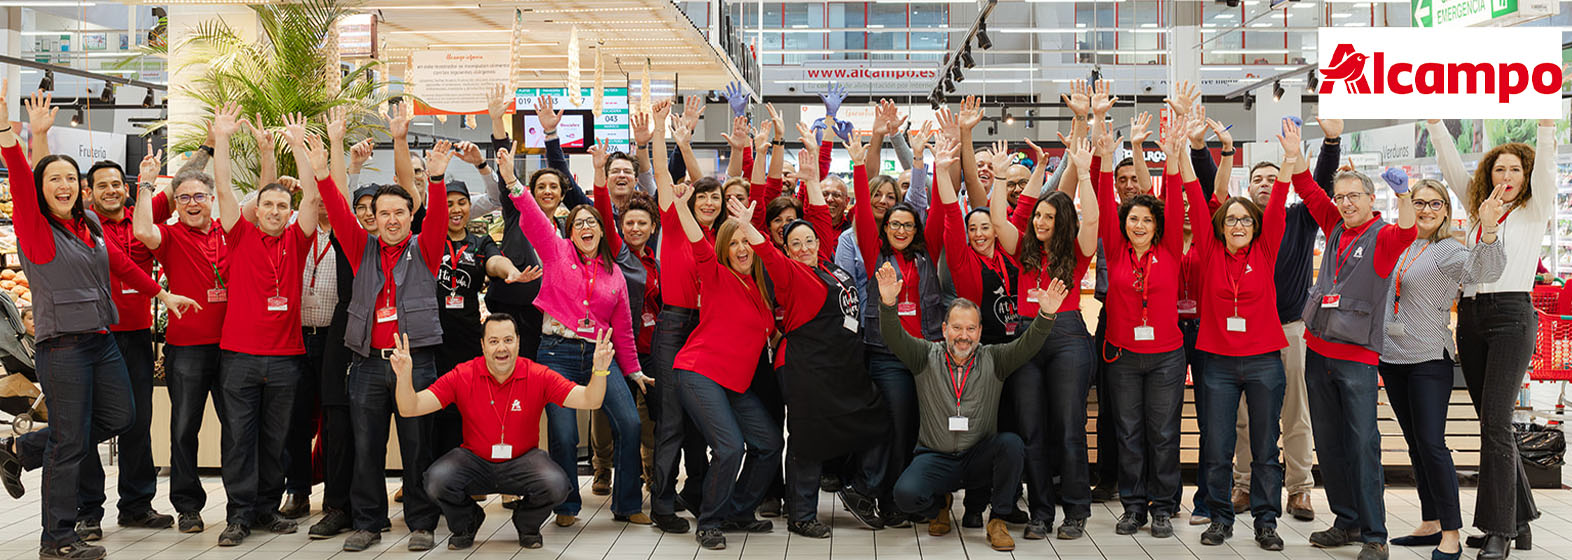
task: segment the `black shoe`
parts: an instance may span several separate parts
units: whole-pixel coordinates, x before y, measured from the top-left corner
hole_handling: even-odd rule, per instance
[[[702,548],[713,550],[722,550],[726,548],[726,540],[723,530],[718,529],[705,529],[697,531],[696,535],[696,539]]]
[[[787,526],[789,531],[806,537],[820,539],[829,538],[831,535],[831,528],[816,519],[812,519],[802,522],[790,521]]]
[[[249,527],[239,523],[228,523],[218,539],[218,546],[225,547],[239,546],[250,533]]]
[[[1522,523],[1517,526],[1517,535],[1514,539],[1516,550],[1532,550],[1531,529],[1529,524]],[[1464,543],[1469,548],[1481,548],[1486,540],[1486,535],[1479,535],[1466,537]]]
[[[357,530],[348,536],[345,540],[342,549],[343,551],[352,552],[364,551],[381,541],[381,536],[379,532],[361,530]]]
[[[1325,530],[1314,532],[1310,535],[1309,540],[1312,545],[1319,548],[1335,548],[1350,544],[1361,537],[1361,532],[1357,530],[1349,530],[1334,526]]]
[[[106,557],[106,549],[100,546],[88,544],[83,541],[79,540],[69,544],[57,547],[45,546],[40,549],[39,556],[41,560],[98,560]]]
[[[446,546],[448,550],[464,550],[472,547],[476,536],[474,533],[467,533],[465,534],[452,534],[449,539]]]
[[[275,515],[270,518],[256,520],[255,525],[272,533],[277,534],[292,534],[298,531],[298,523]]]
[[[984,520],[981,511],[964,511],[961,520],[961,526],[964,528],[970,528],[974,529],[984,527]]]
[[[102,539],[103,533],[99,520],[83,519],[77,522],[75,529],[79,539],[85,542],[94,542]]]
[[[1200,537],[1200,544],[1208,546],[1217,546],[1221,545],[1228,539],[1232,537],[1233,531],[1232,525],[1217,521],[1213,521]]]
[[[21,498],[26,491],[20,479],[23,469],[14,448],[15,444],[15,437],[0,438],[0,481],[13,499]],[[68,549],[75,545],[65,545],[58,549]],[[99,547],[100,558],[104,552]]]
[[[179,514],[178,527],[178,532],[187,534],[196,533],[202,533],[205,529],[205,524],[199,512],[182,512]]]
[[[1100,503],[1117,500],[1119,497],[1117,488],[1112,485],[1100,485],[1092,489],[1091,494],[1091,499],[1093,503]]]
[[[327,509],[321,519],[310,527],[308,531],[308,537],[313,540],[318,540],[330,538],[350,530],[352,526],[352,518],[347,512],[336,509]]]
[[[990,513],[990,519],[999,519],[1011,524],[1024,524],[1030,522],[1030,515],[1026,512],[1017,508],[1013,511],[1001,515],[996,512]]]
[[[1029,540],[1042,540],[1047,538],[1048,530],[1052,522],[1041,520],[1032,520],[1027,523],[1023,533],[1023,538]]]
[[[674,497],[674,511],[687,511],[697,516],[697,512],[691,508],[689,502],[681,495],[679,494]]]
[[[878,515],[875,499],[859,492],[850,486],[839,489],[838,496],[847,511],[851,512],[861,523],[872,529],[878,530],[884,528],[884,522]],[[827,536],[828,527],[825,527]]]
[[[1388,560],[1389,556],[1388,547],[1386,543],[1378,543],[1368,542],[1364,544],[1356,560]]]
[[[543,537],[539,532],[534,533],[520,534],[518,538],[520,547],[527,549],[538,549],[543,547]]]
[[[287,519],[296,519],[306,517],[310,514],[310,506],[309,495],[293,493],[288,493],[283,505],[278,511],[279,515]]]
[[[1073,540],[1082,538],[1085,534],[1085,528],[1086,518],[1079,519],[1066,519],[1058,528],[1056,537],[1060,540]]]
[[[828,493],[833,493],[838,492],[843,485],[839,476],[834,474],[825,473],[820,475],[819,481],[821,491]]]
[[[723,520],[720,527],[723,532],[736,532],[759,533],[769,532],[773,530],[773,524],[770,520],[750,519]]]
[[[1168,538],[1173,536],[1174,532],[1170,516],[1160,514],[1153,517],[1150,531],[1152,536],[1156,538]]]
[[[1504,560],[1510,554],[1509,539],[1501,535],[1487,535],[1483,544],[1477,556],[1477,560]]]
[[[1255,539],[1259,548],[1269,551],[1282,551],[1284,548],[1284,541],[1278,534],[1274,527],[1258,527],[1255,532]]]
[[[766,498],[757,509],[758,515],[766,518],[780,517],[782,512],[782,500],[773,498]]]
[[[1126,513],[1121,516],[1116,524],[1116,534],[1121,535],[1133,535],[1143,526],[1147,523],[1147,517],[1143,514],[1136,514]]]
[[[685,533],[690,529],[690,525],[688,521],[674,514],[651,513],[651,518],[655,526],[663,532],[667,533],[678,534]]]
[[[118,525],[122,527],[161,529],[172,527],[175,520],[174,516],[159,513],[151,508],[139,514],[131,515],[120,515],[117,520]]]
[[[912,516],[896,511],[889,511],[881,514],[881,521],[884,527],[889,528],[904,528],[911,527],[913,520]]]
[[[432,549],[435,544],[435,540],[433,532],[429,530],[412,530],[410,538],[406,549],[412,552],[425,551]]]
[[[1394,538],[1389,541],[1389,545],[1406,547],[1429,546],[1436,546],[1440,544],[1442,539],[1442,535],[1440,531],[1427,535],[1407,535]]]

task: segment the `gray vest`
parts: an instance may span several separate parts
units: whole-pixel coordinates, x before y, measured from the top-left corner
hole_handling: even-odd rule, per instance
[[[639,257],[633,254],[624,243],[614,259],[624,277],[628,293],[629,307],[633,328],[636,332],[642,325],[642,307],[644,295],[648,280],[648,273]]]
[[[922,334],[924,339],[931,341],[942,340],[943,313],[950,299],[942,288],[936,266],[926,253],[921,253],[913,261],[918,274],[919,312],[922,322]],[[880,331],[879,317],[881,301],[877,279],[870,276],[867,285],[868,297],[863,300],[862,320],[865,344],[878,351],[887,353]],[[900,268],[896,263],[893,255],[881,255],[875,266],[875,271],[888,262],[899,274]],[[909,278],[903,278],[903,282],[911,282]]]
[[[418,246],[420,234],[415,234],[410,239],[402,258],[393,266],[393,276],[399,333],[408,335],[412,349],[442,344],[442,330],[440,326],[436,279],[427,268]],[[385,283],[380,264],[380,243],[377,237],[369,235],[353,285],[353,295],[348,308],[349,320],[345,328],[344,345],[363,357],[371,356],[371,334],[375,319],[375,305]]]
[[[1385,313],[1381,312],[1392,278],[1381,278],[1372,263],[1375,256],[1379,230],[1386,226],[1380,222],[1372,225],[1347,248],[1347,256],[1337,278],[1333,278],[1337,269],[1337,248],[1346,229],[1340,227],[1329,236],[1315,284],[1311,288],[1303,313],[1306,329],[1325,341],[1359,346],[1380,353],[1382,347]],[[1338,306],[1334,308],[1322,307],[1323,295],[1338,295]]]
[[[118,313],[113,303],[110,288],[110,270],[108,250],[101,235],[94,237],[94,247],[89,247],[72,232],[56,224],[51,224],[55,253],[54,259],[46,264],[38,264],[23,255],[22,266],[33,286],[36,340],[41,341],[67,334],[95,332],[105,330],[118,321]],[[98,222],[98,218],[90,214],[88,219]]]

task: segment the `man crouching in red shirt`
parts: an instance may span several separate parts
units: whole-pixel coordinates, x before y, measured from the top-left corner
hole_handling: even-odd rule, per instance
[[[597,334],[589,385],[579,386],[542,365],[519,356],[516,321],[508,314],[492,313],[483,323],[482,356],[460,364],[417,394],[411,380],[413,366],[407,335],[397,335],[390,363],[397,377],[395,393],[399,415],[407,417],[423,416],[455,404],[462,418],[463,444],[437,459],[425,473],[425,489],[429,497],[439,504],[452,532],[447,548],[454,550],[470,548],[484,518],[484,510],[470,496],[501,493],[520,496],[519,507],[511,514],[522,548],[540,548],[543,543],[540,528],[553,509],[576,487],[573,478],[564,473],[538,445],[542,412],[547,402],[570,408],[589,410],[601,408],[614,351],[609,329]]]

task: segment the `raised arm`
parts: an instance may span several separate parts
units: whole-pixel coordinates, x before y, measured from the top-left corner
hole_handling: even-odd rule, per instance
[[[1149,129],[1150,113],[1141,112],[1131,119],[1130,124],[1131,131],[1130,144],[1131,159],[1136,172],[1137,179],[1143,192],[1151,192],[1153,187],[1150,170],[1144,156],[1144,144],[1150,133]]]
[[[222,108],[216,113],[210,127],[215,139],[213,163],[215,188],[221,226],[228,233],[242,217],[239,202],[231,183],[230,168],[232,164],[230,157],[230,139],[240,126],[237,120],[239,109],[237,105],[231,104]],[[248,122],[247,124],[259,138],[261,134],[258,130],[262,124]]]
[[[745,116],[737,116],[733,118],[731,132],[722,134],[723,138],[727,141],[730,148],[730,154],[726,171],[726,177],[739,177],[743,175],[744,160],[747,141],[751,136],[748,131],[749,127]]]
[[[618,225],[614,223],[614,210],[607,185],[604,169],[609,147],[606,141],[602,140],[590,146],[589,150],[592,157],[592,165],[596,168],[593,199],[595,209],[608,223],[603,225],[603,233],[610,247],[611,254],[616,255],[621,253],[623,242]]]
[[[875,118],[869,143],[863,162],[865,166],[878,170],[882,169],[882,145],[885,139],[892,135],[899,135],[899,128],[906,118],[899,115],[898,108],[892,100],[883,99],[875,106]]]
[[[1425,125],[1432,147],[1436,153],[1436,159],[1445,181],[1456,197],[1465,200],[1470,177],[1465,169],[1454,139],[1443,121],[1439,119],[1428,119]]]
[[[978,201],[988,200],[986,186],[982,184],[978,172],[978,165],[973,147],[973,128],[981,122],[982,114],[980,98],[976,96],[969,96],[963,99],[960,111],[953,116],[960,149],[960,163],[968,199]],[[941,117],[941,127],[945,121],[945,117]],[[996,174],[1004,171],[995,169]]]
[[[958,162],[959,143],[949,138],[936,153],[936,167],[935,176],[940,214],[929,219],[943,222],[943,227],[938,229],[939,239],[927,239],[927,244],[942,246],[944,261],[951,272],[951,277],[956,286],[957,296],[977,298],[982,290],[980,273],[977,260],[973,255],[968,243],[967,228],[955,188],[951,181],[950,171]]]
[[[652,171],[654,172],[657,189],[657,201],[659,209],[664,212],[670,208],[675,198],[673,190],[673,176],[666,160],[668,156],[665,139],[665,131],[668,124],[669,112],[663,112],[658,106],[650,117],[652,128],[651,146],[650,150],[653,160]],[[676,127],[678,137],[690,136],[692,132],[684,132],[685,128],[679,123]],[[694,98],[690,96],[688,103],[694,103]]]
[[[640,170],[637,179],[639,189],[653,196],[657,195],[655,176],[649,143],[653,133],[650,127],[650,115],[641,111],[634,111],[630,116],[630,127],[634,142],[635,157]],[[597,189],[596,200],[598,201],[601,195]]]
[[[394,146],[394,164],[396,181],[411,197],[414,202],[413,207],[419,209],[424,205],[422,185],[415,185],[413,165],[408,140],[408,133],[412,114],[411,101],[404,102],[392,105],[389,110],[387,128]]]
[[[1339,162],[1341,155],[1340,135],[1344,127],[1344,122],[1340,119],[1318,118],[1317,120],[1324,135],[1321,150],[1316,163],[1313,178],[1315,182],[1330,196],[1333,190],[1333,180],[1339,168]],[[1466,173],[1464,179],[1466,184]]]
[[[1196,183],[1194,172],[1187,159],[1182,156],[1185,142],[1182,134],[1171,134],[1172,154],[1168,157],[1178,162],[1181,183],[1177,185],[1166,185],[1163,190],[1165,227],[1167,232],[1182,232],[1186,211],[1183,200],[1184,196],[1185,184]],[[1176,256],[1183,254],[1184,240],[1182,235],[1165,235],[1161,242]],[[1188,211],[1194,229],[1195,223],[1209,218],[1206,211],[1207,205],[1203,202],[1198,205],[1192,204]]]
[[[161,245],[161,234],[153,215],[153,204],[136,204],[133,208],[133,235],[150,251],[157,250]],[[143,197],[148,200],[153,196],[153,182],[157,176],[161,166],[162,150],[155,153],[148,153],[142,160],[139,167],[138,186]]]
[[[548,166],[561,172],[566,179],[566,184],[562,185],[563,193],[562,208],[570,208],[583,204],[590,204],[590,200],[578,184],[566,154],[562,149],[558,131],[563,111],[555,109],[554,98],[548,95],[536,97],[535,109],[545,136],[545,150]]]
[[[302,211],[297,213],[296,224],[307,237],[315,235],[318,215],[314,210],[320,202],[320,195],[316,173],[310,156],[311,151],[307,144],[306,128],[308,121],[304,115],[297,113],[292,115],[286,114],[284,132],[286,142],[295,159],[303,196],[299,207]],[[321,142],[317,137],[311,136],[315,142]]]
[[[870,286],[870,291],[876,291],[880,301],[879,321],[882,339],[890,351],[907,366],[914,376],[923,374],[927,368],[928,351],[933,343],[913,337],[902,326],[895,306],[903,286],[903,281],[890,263],[886,263],[874,273],[876,280],[876,286]]]
[[[1022,231],[1011,219],[1011,210],[1008,204],[1007,189],[994,188],[989,194],[989,217],[997,240],[1001,249],[1011,255],[1018,255],[1019,246],[1022,240]],[[1041,183],[1034,185],[1030,181],[1021,194],[1018,203],[1023,202],[1030,197],[1035,198],[1036,193],[1030,191],[1041,190]],[[948,184],[948,177],[942,177],[940,191],[943,199],[944,184]],[[966,231],[963,223],[961,231]]]
[[[1525,208],[1531,211],[1535,221],[1540,222],[1551,218],[1556,206],[1558,179],[1556,156],[1557,151],[1556,128],[1556,120],[1541,119],[1537,129],[1536,156],[1530,188],[1542,195],[1529,200]]]
[[[910,135],[912,145],[917,146],[910,159],[911,182],[903,201],[920,212],[926,213],[933,201],[930,199],[932,178],[929,174],[924,161],[923,152],[928,150],[927,141],[932,132],[928,128],[928,123],[924,123],[924,131],[915,132]]]
[[[52,94],[47,94],[42,91],[34,91],[29,97],[23,99],[24,108],[28,114],[31,133],[29,144],[29,167],[35,166],[43,158],[50,154],[47,136],[55,121],[59,109],[52,106]],[[2,124],[10,125],[9,121]]]
[[[675,199],[673,201],[674,206],[684,233],[691,245],[700,244],[705,238],[703,228],[699,224],[688,206],[688,202],[693,192],[691,185],[678,185],[673,187]]]
[[[345,156],[344,140],[348,117],[348,106],[341,105],[330,109],[326,130],[328,138],[327,148],[329,153],[329,175],[333,180],[335,185],[346,185],[348,181],[348,168]]]
[[[1207,119],[1208,127],[1216,132],[1222,145],[1220,160],[1210,183],[1214,198],[1220,202],[1229,198],[1229,190],[1232,178],[1232,173],[1236,165],[1237,157],[1233,140],[1226,126],[1213,119]],[[1210,163],[1210,156],[1208,152],[1206,159]],[[1196,164],[1196,160],[1192,158],[1192,165]],[[1207,184],[1203,180],[1203,187]]]
[[[908,144],[906,134],[898,128],[888,136],[898,163],[904,171],[913,169],[913,147]]]
[[[853,133],[846,145],[848,152],[852,155],[854,182],[855,203],[853,207],[853,226],[858,246],[867,273],[871,278],[875,273],[874,268],[881,245],[880,240],[881,234],[875,221],[871,205],[871,194],[866,167],[860,163],[864,154],[859,133]]]
[[[616,345],[613,340],[613,331],[604,330],[597,333],[592,361],[592,374],[587,385],[572,388],[562,402],[562,406],[580,410],[589,410],[601,408],[603,402],[605,389],[612,361],[617,352]],[[642,390],[646,386],[641,383]]]

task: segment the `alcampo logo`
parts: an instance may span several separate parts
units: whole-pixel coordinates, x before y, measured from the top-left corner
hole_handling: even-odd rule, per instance
[[[1545,62],[1531,68],[1521,63],[1449,63],[1402,61],[1387,61],[1385,51],[1376,51],[1369,54],[1358,52],[1351,43],[1339,43],[1333,52],[1330,64],[1318,70],[1321,78],[1318,93],[1324,95],[1334,93],[1339,86],[1347,94],[1495,94],[1501,103],[1508,103],[1513,95],[1526,92],[1531,87],[1537,94],[1552,95],[1562,90],[1563,73],[1561,65]]]

